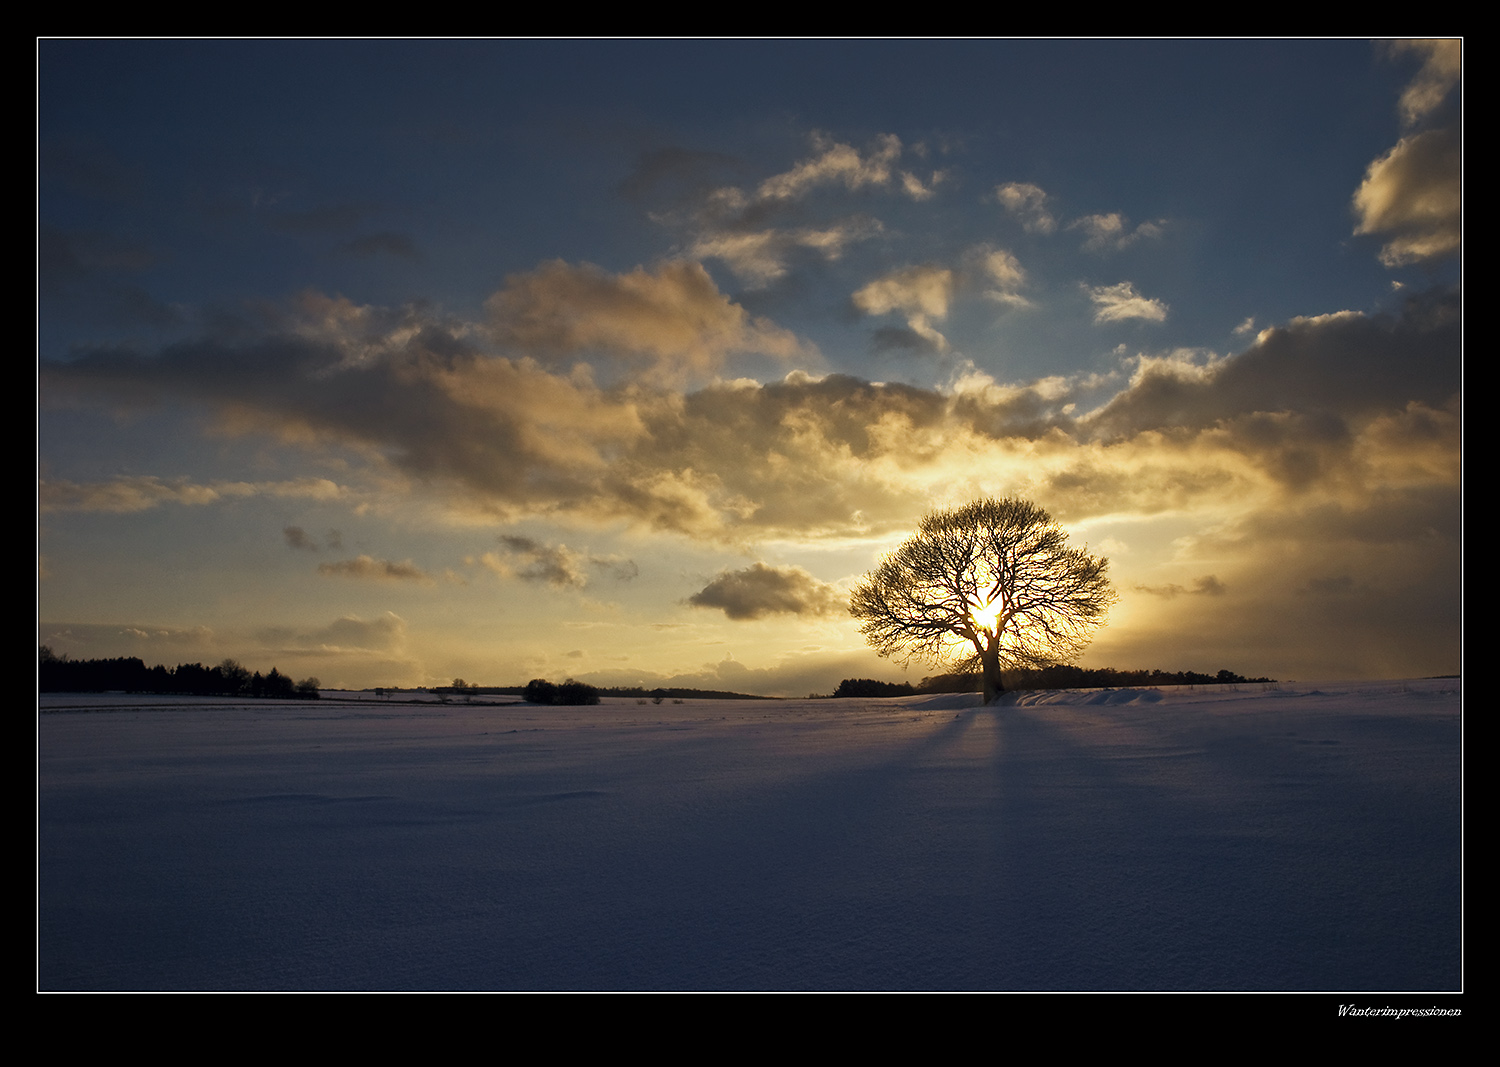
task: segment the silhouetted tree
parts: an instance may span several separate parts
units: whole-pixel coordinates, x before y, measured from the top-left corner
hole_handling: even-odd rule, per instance
[[[530,703],[549,705],[553,703],[553,698],[557,688],[551,683],[543,679],[532,679],[523,690],[523,698]]]
[[[1068,546],[1066,534],[1041,507],[1018,499],[983,499],[953,510],[935,512],[923,518],[916,532],[853,590],[850,613],[862,621],[861,632],[880,655],[894,657],[906,665],[913,657],[957,669],[982,671],[985,703],[991,703],[1003,689],[1001,667],[1038,667],[1076,657],[1084,650],[1116,599],[1107,579],[1108,560]]]
[[[249,691],[252,679],[251,673],[237,661],[231,658],[227,658],[220,663],[217,669],[222,679],[223,687],[221,691],[231,695]]]
[[[553,698],[553,703],[559,705],[597,705],[600,701],[599,692],[595,687],[569,678],[559,685]]]

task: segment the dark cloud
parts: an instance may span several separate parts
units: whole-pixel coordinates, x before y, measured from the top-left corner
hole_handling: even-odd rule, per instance
[[[814,616],[838,615],[847,611],[847,597],[835,587],[817,579],[799,567],[774,567],[758,562],[750,567],[736,571],[725,571],[687,601],[693,606],[723,610],[730,619],[741,621],[756,619],[775,614]]]
[[[155,253],[143,245],[102,232],[76,231],[70,232],[40,225],[37,236],[37,276],[38,296],[47,301],[63,301],[70,316],[97,325],[164,328],[178,324],[184,318],[178,309],[160,301],[138,285],[125,281],[122,276],[147,270],[158,261]]]
[[[1249,350],[1204,369],[1163,360],[1144,365],[1129,388],[1089,421],[1092,432],[1103,437],[1127,436],[1147,430],[1199,429],[1249,413],[1316,412],[1348,417],[1401,408],[1414,399],[1436,407],[1445,404],[1459,389],[1461,365],[1460,301],[1456,293],[1435,292],[1409,300],[1401,316],[1367,316],[1350,312],[1294,320],[1286,326],[1265,330]]]
[[[560,588],[569,587],[582,588],[589,583],[587,569],[591,568],[603,576],[616,581],[629,581],[638,576],[639,568],[633,561],[622,556],[599,557],[586,552],[577,552],[562,544],[548,544],[519,535],[501,535],[498,540],[504,550],[504,555],[486,554],[480,561],[502,576],[533,582],[541,582]]]
[[[49,226],[38,226],[38,283],[43,295],[56,295],[73,283],[95,274],[141,271],[151,266],[157,257],[144,246],[101,232],[65,231]]]
[[[1214,575],[1205,575],[1195,579],[1192,589],[1174,583],[1158,586],[1151,586],[1139,584],[1134,587],[1136,591],[1171,600],[1185,594],[1198,595],[1221,596],[1227,592],[1227,587]]]
[[[910,328],[901,326],[884,326],[875,330],[871,337],[871,349],[878,353],[900,351],[930,354],[938,351],[938,346],[930,339],[920,335]]]
[[[715,187],[723,184],[728,173],[743,168],[743,162],[733,156],[721,153],[667,146],[640,153],[634,171],[618,186],[619,193],[629,200],[679,202],[700,197]]]
[[[510,574],[524,581],[545,583],[557,587],[584,587],[587,583],[587,576],[583,569],[584,559],[564,545],[547,545],[522,536],[503,535],[498,539],[510,558]]]
[[[639,576],[639,567],[633,560],[619,556],[603,557],[589,556],[589,564],[607,578],[617,581],[631,581]]]
[[[315,540],[311,539],[301,527],[288,525],[282,530],[287,545],[294,549],[317,551],[319,546]]]

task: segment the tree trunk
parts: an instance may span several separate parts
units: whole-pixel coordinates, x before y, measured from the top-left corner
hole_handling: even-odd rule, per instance
[[[994,704],[1004,690],[999,665],[999,643],[997,634],[990,634],[985,648],[982,654],[984,705]]]

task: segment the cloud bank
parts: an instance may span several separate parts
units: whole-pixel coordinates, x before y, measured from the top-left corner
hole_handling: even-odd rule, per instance
[[[920,509],[938,488],[1045,492],[1055,511],[1082,516],[1125,507],[1155,511],[1207,495],[1317,487],[1342,492],[1367,483],[1388,464],[1447,478],[1458,381],[1457,300],[1440,295],[1413,301],[1400,319],[1346,313],[1298,320],[1263,332],[1245,352],[1206,365],[1173,355],[1141,359],[1127,387],[1084,415],[1076,408],[1089,394],[1085,380],[1002,385],[980,375],[948,391],[794,372],[778,383],[719,382],[688,391],[631,382],[604,388],[576,369],[552,370],[534,358],[483,353],[459,330],[409,312],[374,346],[362,332],[312,341],[292,333],[233,343],[205,339],[152,353],[108,350],[41,367],[43,397],[93,394],[114,403],[153,402],[173,396],[206,404],[221,415],[221,432],[264,433],[307,449],[353,445],[380,465],[502,520],[525,516],[618,522],[722,544],[771,535],[806,538],[870,530]],[[146,478],[97,485],[43,484],[43,507],[128,511],[168,502],[208,503],[229,493],[333,494],[338,487],[322,481],[201,486]],[[946,284],[939,275],[900,276],[869,305],[898,307],[909,291],[940,308]],[[684,337],[673,347],[693,351],[700,343]],[[1143,299],[1112,286],[1125,302]]]
[[[942,389],[792,371],[779,381],[720,380],[692,388],[672,387],[648,372],[657,359],[724,348],[722,323],[747,323],[721,295],[697,339],[684,332],[660,343],[653,302],[638,336],[597,359],[648,357],[642,377],[603,386],[583,361],[563,369],[549,352],[522,354],[519,331],[486,341],[488,326],[446,322],[421,309],[347,308],[329,311],[309,326],[301,310],[261,336],[201,339],[152,351],[101,350],[40,368],[43,400],[97,398],[115,406],[185,400],[215,415],[217,432],[270,437],[292,447],[364,457],[376,477],[503,526],[526,519],[631,529],[740,549],[775,539],[804,545],[897,537],[923,510],[984,494],[1018,495],[1041,502],[1064,523],[1190,519],[1174,553],[1183,576],[1137,581],[1141,598],[1163,605],[1179,585],[1207,620],[1222,610],[1226,633],[1239,627],[1269,648],[1287,639],[1271,620],[1294,605],[1319,605],[1327,626],[1373,627],[1359,674],[1440,658],[1456,645],[1460,444],[1460,320],[1457,294],[1438,292],[1410,299],[1399,316],[1330,313],[1263,330],[1244,351],[1222,358],[1181,351],[1133,357],[1123,386],[1095,375],[1006,384],[974,370]],[[759,565],[718,576],[689,601],[739,619],[819,616],[832,610],[835,593],[802,571]],[[567,588],[634,573],[631,561],[506,534],[481,564],[509,578]],[[178,501],[207,505],[231,490],[150,478],[95,485],[43,485],[44,507],[129,511]],[[946,289],[939,275],[914,273],[870,293],[870,307],[939,309]],[[363,556],[320,566],[328,577],[421,583],[433,580],[415,565]],[[1405,649],[1382,637],[1397,598],[1428,629]],[[312,481],[234,484],[234,492],[337,493],[338,486]],[[633,273],[649,291],[688,277],[685,293],[703,293],[695,272]],[[1107,632],[1100,641],[1123,659],[1133,646]],[[567,328],[537,330],[544,350]],[[607,276],[597,288],[630,290]],[[1131,634],[1152,634],[1139,619]]]

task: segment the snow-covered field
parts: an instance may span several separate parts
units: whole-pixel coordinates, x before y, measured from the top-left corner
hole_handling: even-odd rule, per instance
[[[1040,693],[988,710],[971,697],[639,704],[627,699],[582,709],[324,702],[311,704],[46,695],[38,725],[39,987],[43,989],[799,989],[1440,991],[1460,988],[1460,700],[1458,680]]]

